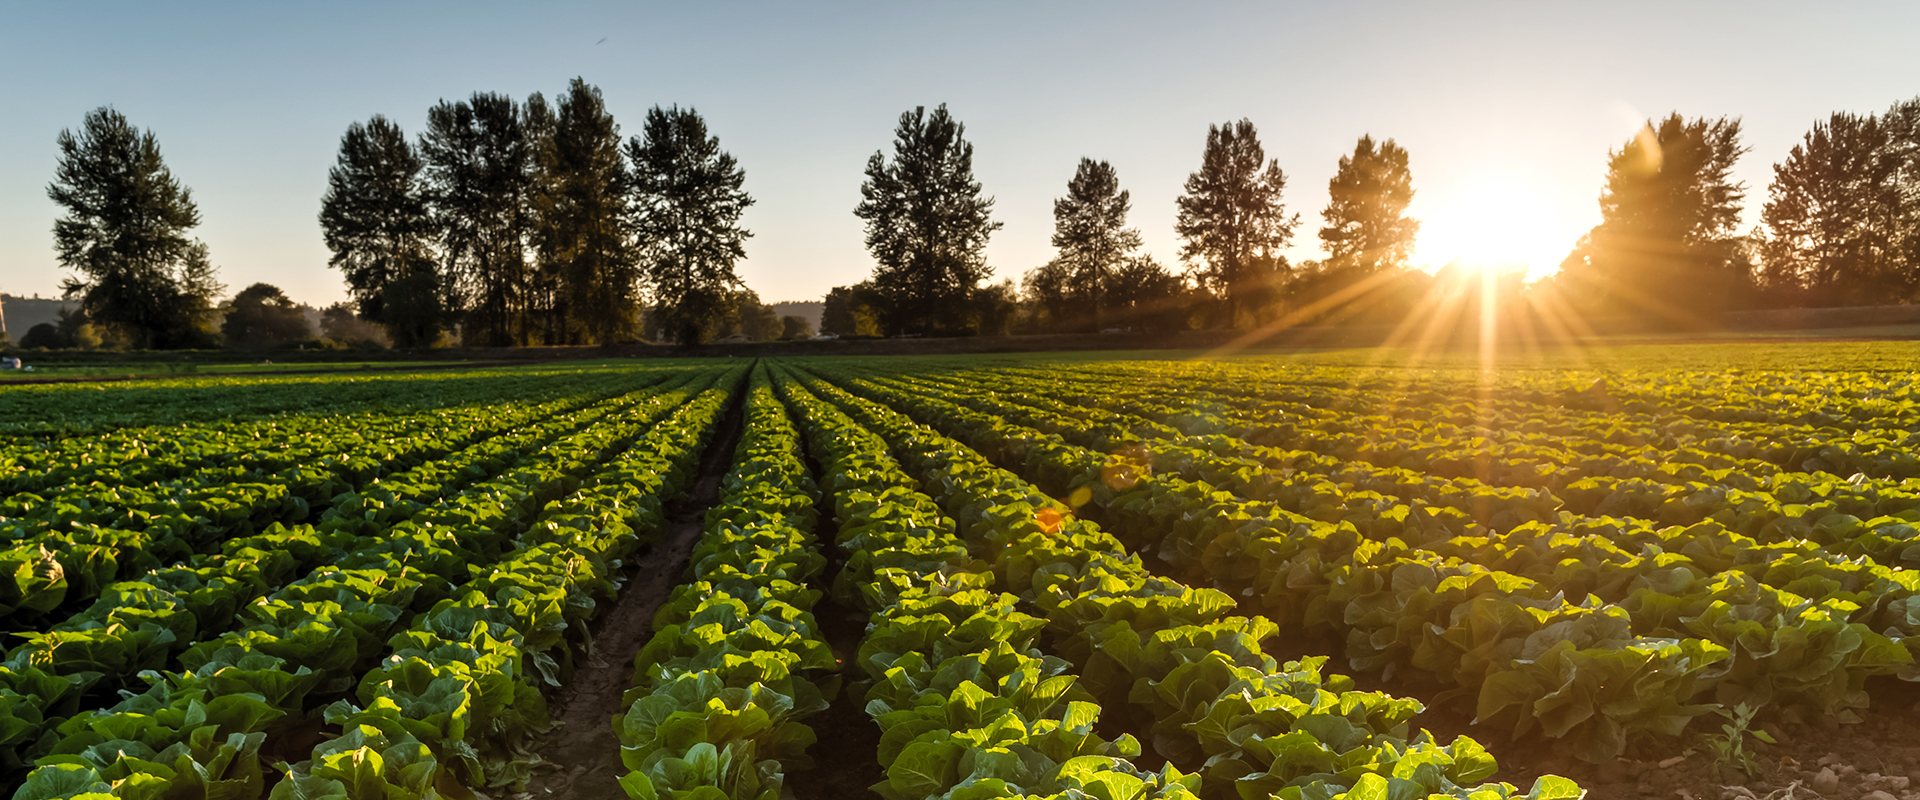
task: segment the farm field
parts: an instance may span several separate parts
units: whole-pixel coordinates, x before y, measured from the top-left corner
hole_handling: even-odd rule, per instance
[[[0,387],[0,528],[7,581],[0,581],[0,775],[14,798],[826,797],[1374,800],[1616,797],[1920,799],[1920,455],[1919,345],[1880,342],[1634,347],[1482,355],[1352,349],[1263,355],[1168,353],[609,361],[475,369],[180,379]]]

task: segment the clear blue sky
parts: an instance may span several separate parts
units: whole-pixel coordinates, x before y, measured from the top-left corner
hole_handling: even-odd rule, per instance
[[[111,105],[157,135],[171,169],[193,190],[205,220],[199,230],[231,291],[265,280],[316,306],[344,298],[315,219],[343,129],[378,112],[418,134],[429,105],[483,91],[556,94],[576,75],[600,87],[628,137],[651,105],[693,105],[743,166],[754,198],[744,278],[765,300],[814,299],[871,271],[854,207],[866,157],[886,147],[901,111],[947,102],[976,146],[975,169],[1004,224],[987,251],[997,277],[1016,277],[1050,258],[1051,208],[1082,155],[1113,161],[1151,253],[1175,264],[1174,197],[1199,160],[1208,124],[1249,117],[1290,178],[1287,203],[1303,215],[1294,257],[1317,256],[1316,223],[1336,161],[1362,133],[1394,138],[1410,151],[1426,263],[1458,258],[1526,262],[1548,269],[1592,223],[1606,155],[1651,115],[1741,116],[1751,151],[1737,171],[1749,187],[1747,225],[1754,224],[1774,164],[1816,120],[1835,110],[1876,111],[1920,91],[1912,33],[1920,29],[1920,3],[1569,3],[1008,3],[912,4],[50,3],[4,2],[0,16],[0,292],[51,295],[64,274],[53,257],[50,230],[59,210],[44,196],[56,162],[55,136],[96,106]]]

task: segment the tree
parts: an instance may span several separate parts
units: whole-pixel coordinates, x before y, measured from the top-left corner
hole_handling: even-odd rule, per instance
[[[1915,112],[1907,112],[1898,103],[1885,117],[1837,113],[1817,124],[1774,170],[1774,179],[1761,215],[1768,234],[1760,246],[1763,273],[1771,289],[1804,292],[1805,299],[1820,305],[1879,303],[1891,298],[1909,299],[1920,284],[1920,259],[1911,246],[1920,210],[1907,196],[1920,164],[1901,135],[1909,131],[1904,114],[1920,114],[1920,101],[1914,101]]]
[[[328,189],[323,196],[319,216],[323,237],[332,254],[328,265],[341,271],[361,317],[385,325],[392,339],[404,347],[428,345],[436,339],[444,318],[442,285],[446,282],[431,252],[435,226],[427,204],[422,160],[398,125],[377,114],[365,124],[352,123],[343,136],[336,165],[329,171]]]
[[[1081,312],[1092,304],[1084,286],[1074,281],[1071,267],[1061,259],[1056,258],[1041,266],[1029,271],[1023,278],[1024,294],[1044,319],[1039,323],[1042,328],[1051,331],[1063,331],[1078,327],[1083,316]]]
[[[1019,293],[1011,279],[1006,279],[997,284],[991,284],[980,288],[974,293],[975,317],[972,328],[981,335],[992,336],[1004,336],[1010,333],[1020,310]]]
[[[629,140],[626,151],[634,169],[632,197],[642,273],[651,293],[662,328],[682,344],[697,344],[709,337],[727,315],[736,295],[744,286],[735,269],[736,262],[745,258],[744,241],[752,235],[738,220],[754,201],[744,190],[744,171],[730,154],[720,149],[717,137],[710,135],[703,119],[694,109],[654,107],[647,113],[642,136]]]
[[[256,348],[273,347],[309,338],[312,333],[304,313],[277,287],[264,283],[256,283],[243,290],[233,298],[221,329],[229,347]]]
[[[1201,170],[1191,174],[1185,185],[1185,195],[1176,199],[1179,211],[1175,230],[1185,241],[1180,254],[1183,262],[1200,264],[1197,273],[1201,283],[1224,301],[1226,323],[1237,328],[1241,311],[1256,312],[1272,300],[1290,267],[1281,251],[1290,241],[1298,222],[1298,215],[1287,217],[1282,199],[1286,179],[1276,160],[1267,162],[1254,125],[1245,118],[1235,123],[1209,127]]]
[[[62,335],[56,326],[52,323],[40,323],[31,327],[19,343],[22,348],[55,349],[63,349],[70,346],[68,339]]]
[[[842,336],[877,335],[876,319],[873,309],[876,299],[870,282],[863,282],[850,286],[834,287],[824,296],[820,332]]]
[[[67,211],[54,225],[55,251],[62,266],[79,273],[62,284],[68,297],[80,296],[82,307],[94,321],[117,329],[139,347],[171,347],[195,343],[195,326],[206,308],[213,270],[203,245],[186,235],[201,220],[190,193],[167,169],[153,133],[135,128],[120,113],[103,106],[86,115],[78,134],[64,129],[56,140],[61,154],[47,196]]]
[[[865,222],[865,244],[877,262],[871,281],[882,317],[890,331],[924,333],[962,331],[968,326],[973,292],[991,273],[983,252],[991,234],[1002,225],[989,219],[993,198],[981,196],[982,185],[974,180],[972,169],[973,146],[964,140],[964,126],[953,119],[943,103],[929,117],[922,106],[901,115],[895,134],[894,157],[891,163],[877,150],[869,160],[861,190],[863,199],[853,213]]]
[[[1069,183],[1067,196],[1054,201],[1055,230],[1050,243],[1060,251],[1056,259],[1064,267],[1068,281],[1078,287],[1076,294],[1086,297],[1094,330],[1102,328],[1102,310],[1113,274],[1141,245],[1139,230],[1125,227],[1126,216],[1130,208],[1130,194],[1119,188],[1116,171],[1108,162],[1082,158],[1074,176]]]
[[[549,326],[548,342],[575,344],[616,342],[636,338],[639,332],[639,267],[627,240],[627,196],[632,178],[621,155],[619,128],[605,108],[600,91],[576,77],[558,103],[550,134],[542,138],[537,161],[539,167],[532,200],[536,220],[534,238],[543,273],[554,276],[558,308],[565,310],[565,331]]]
[[[1608,175],[1600,201],[1602,220],[1562,264],[1573,297],[1582,298],[1590,311],[1644,317],[1692,318],[1731,305],[1751,283],[1735,229],[1745,186],[1731,180],[1731,168],[1745,149],[1739,143],[1739,120],[1684,120],[1677,112],[1655,124],[1651,119],[1623,148],[1609,153]]]
[[[1389,138],[1377,145],[1368,134],[1360,137],[1351,156],[1341,156],[1335,176],[1329,180],[1330,203],[1321,215],[1325,223],[1318,235],[1329,256],[1329,269],[1361,278],[1386,270],[1404,268],[1412,253],[1420,223],[1404,215],[1414,195],[1406,151]]]
[[[431,211],[443,260],[443,275],[431,286],[423,277],[402,288],[410,309],[426,310],[435,301],[459,318],[465,343],[493,346],[528,344],[538,337],[545,343],[557,343],[565,323],[555,305],[552,285],[538,284],[526,257],[536,150],[551,120],[543,98],[535,94],[524,107],[505,95],[476,92],[469,100],[453,103],[442,101],[429,110],[427,127],[418,144],[424,166],[424,196]],[[396,339],[395,344],[404,347],[423,343]]]
[[[1139,255],[1127,259],[1113,275],[1109,295],[1109,307],[1113,310],[1112,321],[1122,326],[1157,331],[1183,330],[1187,328],[1187,286],[1182,277],[1172,273],[1149,255]]]
[[[757,294],[751,290],[743,290],[736,293],[732,320],[734,329],[754,341],[769,341],[779,338],[782,328],[779,316],[771,307],[761,302]]]
[[[781,326],[781,339],[789,340],[810,338],[813,334],[811,322],[805,317],[794,315],[785,315],[780,318]]]
[[[341,302],[329,306],[322,310],[320,328],[324,336],[337,342],[367,343],[385,345],[385,337],[382,329],[357,314],[353,304]]]

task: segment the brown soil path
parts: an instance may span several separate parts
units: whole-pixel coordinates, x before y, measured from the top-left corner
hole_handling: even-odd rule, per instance
[[[738,393],[701,460],[698,476],[689,492],[669,505],[667,527],[660,539],[621,571],[628,577],[617,598],[592,624],[594,654],[580,662],[565,686],[550,696],[550,714],[556,726],[535,745],[547,765],[530,781],[526,792],[514,795],[517,799],[566,798],[581,800],[624,800],[627,796],[617,779],[627,772],[620,758],[621,745],[611,721],[622,709],[621,696],[633,683],[633,657],[652,634],[652,617],[684,580],[689,554],[700,537],[705,511],[717,503],[720,482],[728,471],[744,426],[744,389]]]
[[[836,545],[839,526],[832,496],[824,492],[815,507],[820,519],[814,535],[822,553],[828,557],[828,565],[813,582],[813,587],[827,593],[812,610],[842,670],[842,690],[831,698],[828,709],[804,720],[816,732],[817,742],[808,750],[815,763],[814,768],[787,774],[786,788],[795,800],[855,800],[880,798],[867,788],[885,779],[876,757],[881,732],[872,717],[865,713],[862,688],[854,683],[865,675],[854,662],[870,616],[860,608],[835,601],[830,591],[845,563],[846,552]],[[829,484],[822,464],[809,453],[807,462],[817,486]]]

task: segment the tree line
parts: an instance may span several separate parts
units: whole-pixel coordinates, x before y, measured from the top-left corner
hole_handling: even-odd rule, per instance
[[[693,108],[653,106],[635,136],[623,139],[597,88],[575,78],[555,102],[483,92],[432,107],[417,139],[380,114],[347,127],[321,203],[320,230],[352,297],[351,308],[330,309],[328,330],[364,332],[370,324],[399,347],[429,346],[455,333],[463,344],[486,346],[593,344],[642,340],[700,343],[734,331],[756,340],[804,335],[804,319],[781,320],[744,285],[735,267],[745,256],[745,172]],[[856,208],[875,267],[868,280],[827,293],[820,328],[838,335],[912,335],[1252,326],[1285,321],[1398,320],[1434,291],[1435,277],[1409,264],[1420,223],[1406,214],[1414,195],[1409,153],[1393,140],[1362,136],[1338,163],[1317,233],[1325,257],[1293,264],[1286,256],[1302,220],[1286,206],[1287,176],[1247,119],[1209,126],[1198,167],[1176,198],[1179,272],[1142,251],[1142,235],[1126,223],[1132,201],[1111,162],[1084,157],[1053,208],[1055,257],[1014,280],[995,281],[984,248],[1001,225],[974,171],[964,126],[943,105],[901,114],[891,150],[871,155]],[[1740,308],[1905,303],[1920,297],[1920,97],[1873,114],[1836,113],[1815,125],[1775,168],[1756,229],[1737,231],[1748,189],[1730,176],[1745,147],[1739,119],[1661,117],[1608,153],[1599,224],[1578,240],[1556,274],[1533,289],[1581,315],[1675,319]],[[86,324],[134,348],[192,347],[287,336],[287,297],[261,283],[224,302],[208,247],[190,235],[201,219],[189,189],[166,168],[154,135],[104,107],[55,140],[61,154],[47,194],[65,210],[52,231],[66,294],[81,306],[60,334],[72,340]]]
[[[419,347],[457,325],[463,344],[484,346],[569,345],[634,341],[652,332],[683,342],[701,342],[731,323],[758,324],[757,301],[735,271],[750,233],[738,221],[753,200],[743,189],[745,173],[694,109],[654,107],[647,112],[639,135],[624,140],[598,89],[577,78],[551,105],[539,92],[522,101],[491,92],[433,106],[417,143],[383,115],[348,127],[319,212],[323,235],[363,317],[384,324],[397,344]]]
[[[1010,282],[985,286],[984,241],[998,227],[970,172],[972,150],[942,107],[928,120],[919,109],[901,117],[891,164],[877,152],[869,162],[859,215],[868,222],[868,245],[878,265],[869,281],[835,288],[827,295],[822,330],[843,334],[987,333],[1251,326],[1277,321],[1400,321],[1460,276],[1415,269],[1409,264],[1420,223],[1406,214],[1414,195],[1408,152],[1393,140],[1362,136],[1337,165],[1317,235],[1325,258],[1292,265],[1284,254],[1301,222],[1285,205],[1286,173],[1266,156],[1250,120],[1209,126],[1199,168],[1176,199],[1182,273],[1172,273],[1140,249],[1140,232],[1125,225],[1131,201],[1111,163],[1084,158],[1055,206],[1054,259],[1026,273],[1017,292]],[[1731,178],[1733,166],[1745,152],[1739,119],[1688,119],[1677,113],[1653,120],[1608,157],[1599,224],[1581,238],[1534,298],[1582,317],[1629,318],[1661,323],[1702,319],[1733,309],[1907,303],[1920,299],[1920,97],[1871,115],[1837,113],[1817,124],[1775,169],[1758,228],[1738,232],[1747,187]],[[1524,292],[1518,273],[1498,277],[1509,296]]]

